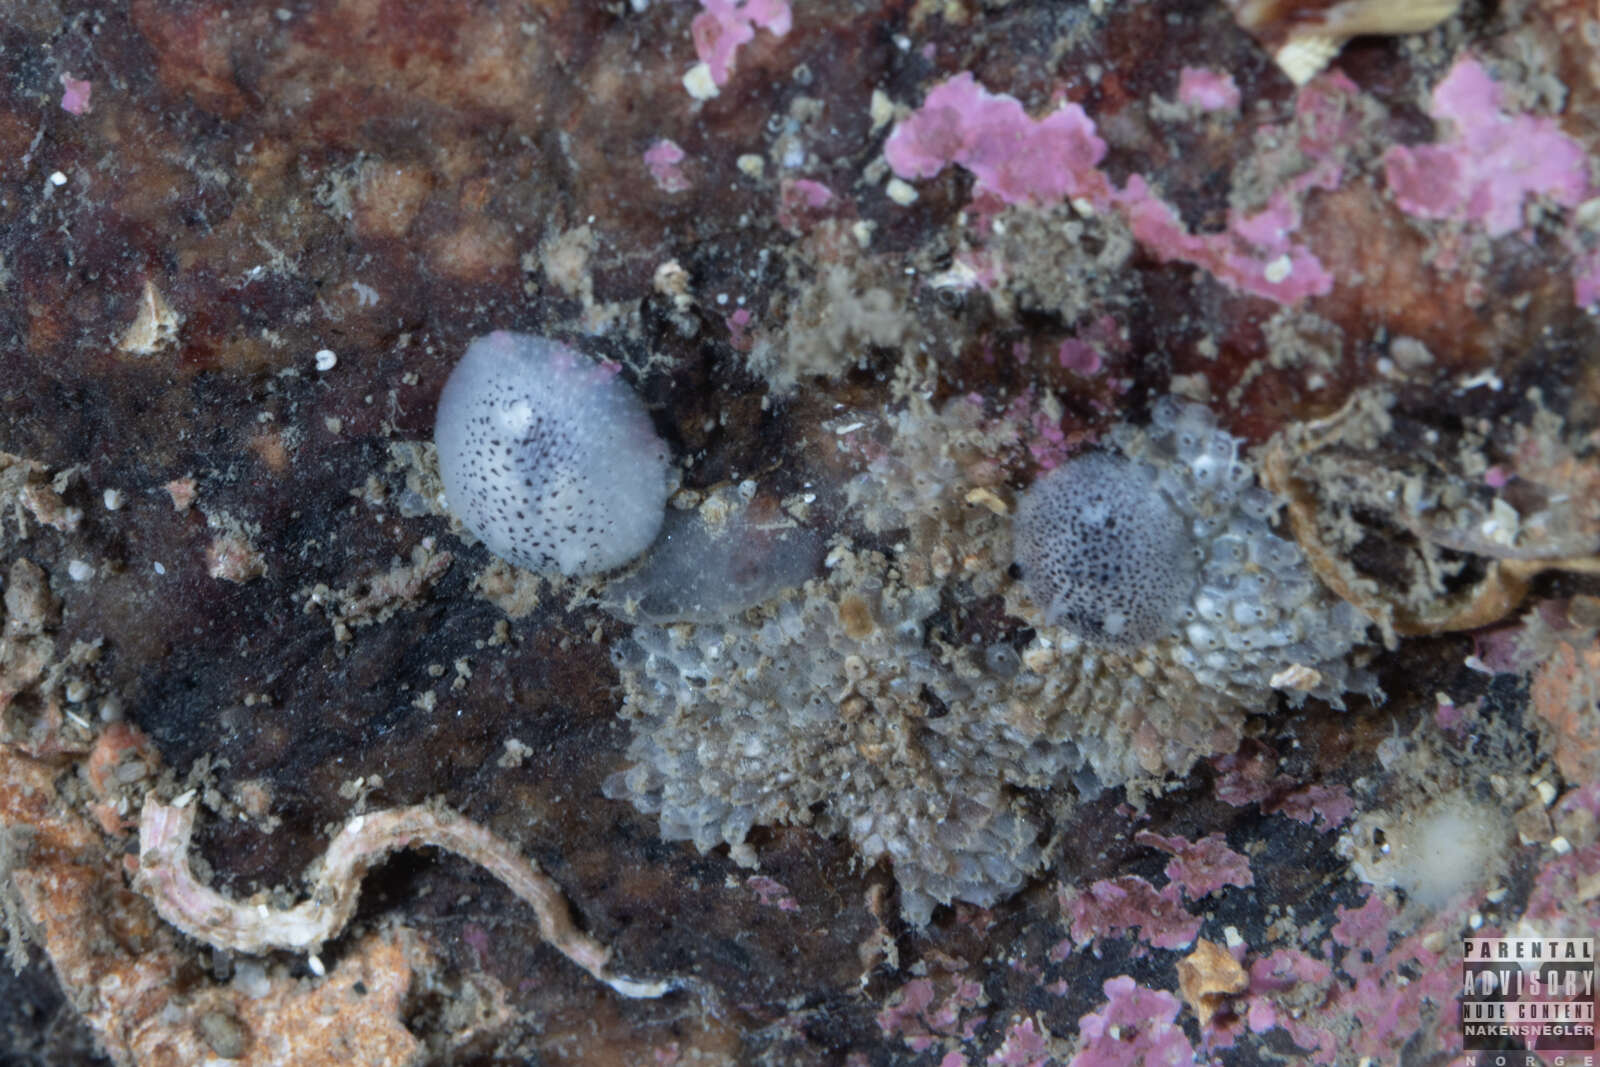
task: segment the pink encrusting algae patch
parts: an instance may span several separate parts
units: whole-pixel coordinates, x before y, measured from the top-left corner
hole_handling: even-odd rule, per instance
[[[1184,907],[1179,887],[1170,883],[1159,890],[1143,878],[1130,875],[1094,882],[1085,889],[1063,889],[1060,894],[1060,906],[1070,925],[1072,941],[1081,946],[1100,938],[1111,937],[1137,929],[1141,940],[1156,948],[1173,949],[1189,946],[1199,931],[1202,921]],[[1063,959],[1071,947],[1063,941],[1052,952]]]
[[[1152,192],[1142,177],[1134,174],[1116,200],[1127,218],[1136,240],[1163,259],[1180,261],[1204,268],[1229,287],[1287,304],[1331,291],[1333,279],[1310,251],[1288,239],[1299,226],[1300,212],[1290,196],[1280,190],[1262,211],[1245,217],[1229,212],[1230,228],[1219,233],[1198,235],[1190,233],[1171,206]]]
[[[1322,943],[1323,960],[1298,948],[1282,948],[1255,960],[1249,968],[1250,982],[1230,1013],[1216,1015],[1204,1028],[1205,1045],[1212,1049],[1231,1047],[1242,1025],[1259,1034],[1280,1027],[1304,1053],[1303,1062],[1318,1064],[1354,1062],[1396,1063],[1419,1034],[1430,1036],[1430,1048],[1442,1052],[1459,1051],[1459,953],[1454,936],[1465,924],[1467,912],[1432,915],[1413,933],[1388,946],[1391,931],[1400,928],[1399,915],[1374,892],[1357,907],[1339,908],[1331,937]],[[1493,936],[1495,931],[1485,925],[1478,935]]]
[[[933,980],[925,978],[912,979],[890,996],[887,1005],[875,1018],[881,1032],[887,1036],[899,1036],[913,1052],[922,1052],[941,1044],[970,1039],[987,1019],[985,1015],[966,1017],[980,1002],[984,991],[979,983],[955,976],[948,995],[940,1000]]]
[[[1165,836],[1141,829],[1135,836],[1136,843],[1157,848],[1174,856],[1164,872],[1171,883],[1180,887],[1190,899],[1196,900],[1217,892],[1227,886],[1251,887],[1254,883],[1247,858],[1229,847],[1221,834],[1211,834],[1197,841],[1190,841],[1180,836]]]
[[[1195,1050],[1176,1021],[1182,1003],[1168,992],[1142,988],[1129,976],[1121,975],[1107,980],[1103,987],[1108,1002],[1098,1011],[1082,1016],[1079,1022],[1080,1049],[1069,1063],[1069,1067],[1125,1067],[1136,1064],[1146,1067],[1185,1067],[1195,1062]]]
[[[685,158],[685,153],[674,141],[658,138],[643,155],[644,161],[658,187],[669,193],[683,192],[692,185],[679,166]]]
[[[75,116],[84,115],[91,110],[92,85],[90,81],[77,79],[63,73],[59,79],[64,91],[60,105],[62,109]]]
[[[786,886],[765,875],[755,875],[746,879],[745,886],[756,894],[762,905],[774,907],[781,911],[794,912],[799,910],[798,904],[790,893]]]
[[[1049,1038],[1030,1017],[1011,1023],[1000,1047],[985,1060],[986,1067],[1043,1067],[1052,1062]]]
[[[750,327],[754,315],[749,308],[740,308],[725,317],[725,321],[729,332],[729,344],[738,352],[750,352],[754,346],[754,339]]]
[[[1241,94],[1231,75],[1203,68],[1185,67],[1180,74],[1178,99],[1181,104],[1203,111],[1233,111],[1238,109],[1241,101]]]
[[[1095,132],[1094,124],[1078,104],[1066,104],[1042,119],[1032,119],[1014,97],[990,93],[964,71],[929,91],[920,110],[897,125],[883,149],[891,168],[903,179],[932,177],[953,162],[971,171],[977,180],[975,192],[991,192],[1007,203],[1044,205],[1080,195],[1103,202],[1110,188],[1104,176],[1096,169],[1107,148]]]
[[[753,39],[757,27],[767,30],[777,37],[784,37],[792,27],[792,13],[787,0],[701,0],[703,11],[692,21],[691,30],[698,58],[707,65],[714,85],[721,87],[729,80],[737,51]]]
[[[1061,343],[1057,356],[1059,362],[1062,367],[1088,377],[1096,373],[1102,368],[1102,359],[1100,351],[1094,346],[1076,338],[1069,338]]]
[[[777,216],[780,225],[786,229],[797,233],[809,228],[812,223],[826,214],[825,210],[835,199],[833,192],[826,184],[810,179],[783,179],[780,188]]]
[[[1355,800],[1343,785],[1301,784],[1288,775],[1275,774],[1276,760],[1270,753],[1242,750],[1238,753],[1214,758],[1210,761],[1218,774],[1213,789],[1216,798],[1237,808],[1259,802],[1265,814],[1279,813],[1327,832],[1343,824],[1355,810]]]
[[[1430,113],[1436,121],[1449,124],[1448,133],[1432,145],[1394,146],[1384,156],[1385,176],[1398,204],[1409,213],[1426,218],[1480,223],[1491,238],[1522,228],[1525,199],[1540,194],[1569,209],[1581,203],[1589,193],[1586,154],[1582,146],[1562,132],[1556,119],[1523,114],[1509,115],[1502,110],[1502,91],[1476,59],[1463,55],[1434,90]]]
[[[989,92],[965,71],[932,88],[918,111],[897,125],[885,144],[884,157],[901,179],[929,179],[953,162],[975,175],[974,200],[1040,206],[1081,198],[1093,210],[1116,210],[1125,217],[1139,242],[1160,258],[1201,266],[1231,288],[1289,305],[1331,291],[1333,280],[1314,254],[1291,239],[1301,223],[1301,200],[1311,188],[1335,189],[1344,174],[1338,139],[1350,130],[1348,99],[1358,89],[1340,74],[1326,77],[1303,90],[1296,104],[1299,133],[1294,146],[1312,165],[1273,194],[1259,212],[1230,212],[1228,228],[1218,233],[1192,234],[1173,207],[1155,193],[1147,179],[1135,173],[1120,190],[1098,167],[1108,150],[1082,106],[1068,102],[1039,120],[1029,116],[1015,97]],[[1189,96],[1222,104],[1229,98],[1224,84],[1197,71],[1189,76]]]
[[[1310,825],[1316,825],[1323,833],[1336,828],[1349,819],[1355,808],[1355,801],[1346,787],[1340,785],[1326,786],[1319,784],[1310,784],[1291,791],[1262,805],[1262,810],[1267,813],[1282,813],[1295,820]]]
[[[1008,421],[1025,428],[1025,443],[1030,455],[1041,470],[1050,470],[1064,462],[1075,449],[1077,442],[1069,439],[1057,419],[1043,409],[1032,387],[1015,397],[1006,409],[1005,416]]]

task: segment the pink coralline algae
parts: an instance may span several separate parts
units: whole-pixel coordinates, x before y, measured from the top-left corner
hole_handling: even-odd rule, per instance
[[[1212,834],[1198,841],[1190,841],[1180,836],[1165,836],[1148,831],[1139,831],[1135,837],[1136,843],[1157,848],[1175,857],[1166,865],[1165,873],[1170,882],[1180,887],[1191,900],[1198,900],[1228,886],[1249,887],[1254,884],[1247,858],[1229,848],[1221,834]]]
[[[975,175],[974,199],[1039,206],[1080,198],[1093,210],[1116,210],[1126,218],[1137,240],[1158,257],[1203,267],[1232,289],[1288,304],[1331,291],[1333,280],[1314,254],[1290,239],[1301,223],[1301,200],[1311,188],[1336,188],[1344,172],[1336,137],[1348,131],[1347,98],[1357,87],[1338,74],[1308,86],[1297,101],[1298,149],[1312,165],[1273,194],[1261,210],[1247,215],[1231,211],[1227,230],[1208,234],[1191,234],[1174,208],[1154,192],[1149,181],[1136,173],[1120,191],[1099,168],[1107,149],[1093,122],[1078,104],[1064,104],[1040,120],[1030,117],[1016,98],[988,92],[968,73],[961,73],[930,90],[918,111],[897,126],[884,145],[885,158],[900,179],[928,179],[953,162]],[[1224,100],[1227,94],[1221,84],[1191,77],[1191,94]]]
[[[691,183],[682,171],[680,165],[685,158],[684,150],[671,140],[659,139],[653,143],[643,156],[644,161],[658,187],[669,194],[685,191],[691,187]]]
[[[1058,420],[1042,408],[1031,386],[1012,400],[1006,411],[1006,418],[1015,424],[1025,428],[1024,435],[1029,453],[1041,470],[1050,470],[1060,465],[1071,454],[1077,442],[1069,441]]]
[[[1057,354],[1058,362],[1062,367],[1086,377],[1096,375],[1104,368],[1106,356],[1125,353],[1127,347],[1124,330],[1120,323],[1110,315],[1101,315],[1079,331],[1077,336],[1066,339],[1060,344]]]
[[[970,73],[961,73],[929,91],[919,111],[898,125],[885,144],[885,158],[900,178],[931,178],[950,163],[958,163],[977,178],[976,193],[990,192],[1006,203],[1044,205],[1080,195],[1103,201],[1109,186],[1097,168],[1107,149],[1095,132],[1094,124],[1080,106],[1069,103],[1042,119],[1032,119],[1014,97],[987,92]]]
[[[1318,1064],[1351,1062],[1364,1057],[1380,1063],[1400,1062],[1402,1050],[1422,1034],[1436,1052],[1459,1050],[1458,1004],[1459,958],[1454,937],[1465,916],[1447,913],[1432,917],[1422,927],[1388,948],[1389,931],[1397,926],[1397,914],[1375,893],[1356,908],[1339,908],[1331,942],[1348,949],[1337,968],[1298,949],[1280,949],[1254,962],[1241,1016],[1252,1031],[1259,1033],[1281,1027],[1305,1053],[1304,1062]],[[1213,1049],[1231,1046],[1239,1018],[1220,1018],[1206,1030],[1207,1044]],[[1485,926],[1481,935],[1490,937],[1494,931]]]
[[[75,116],[83,115],[91,111],[91,101],[92,85],[90,81],[77,79],[63,73],[59,79],[64,91],[60,105],[62,109]]]
[[[763,28],[779,38],[785,36],[792,27],[792,14],[787,0],[702,0],[703,11],[692,22],[691,30],[698,58],[707,65],[713,82],[718,88],[726,84],[732,72],[735,56],[740,47],[753,39],[756,27]]]
[[[1133,175],[1118,199],[1137,240],[1163,259],[1180,261],[1204,268],[1226,284],[1241,291],[1287,304],[1332,291],[1332,278],[1309,250],[1288,240],[1300,224],[1300,210],[1288,195],[1276,193],[1266,208],[1256,214],[1242,217],[1230,211],[1230,229],[1214,234],[1190,234],[1174,208],[1155,195],[1141,176]]]
[[[1211,762],[1218,774],[1213,789],[1216,798],[1237,808],[1260,802],[1266,814],[1279,813],[1327,832],[1343,824],[1355,810],[1355,800],[1342,785],[1301,784],[1288,775],[1275,774],[1276,760],[1270,753],[1258,751],[1242,751],[1238,753],[1215,758]]]
[[[1094,346],[1076,338],[1069,338],[1061,343],[1058,353],[1058,359],[1061,366],[1081,375],[1088,376],[1097,373],[1102,367],[1101,353]]]
[[[1094,882],[1085,890],[1064,890],[1060,897],[1062,911],[1069,921],[1072,940],[1081,946],[1103,937],[1109,937],[1138,928],[1142,939],[1154,948],[1175,949],[1190,945],[1200,930],[1201,920],[1184,907],[1179,886],[1170,883],[1159,890],[1142,878],[1132,875]],[[1070,947],[1064,941],[1053,953],[1062,959]]]
[[[1178,100],[1183,105],[1204,111],[1236,111],[1241,103],[1241,94],[1232,76],[1203,68],[1185,67],[1180,74]]]
[[[749,327],[754,317],[749,308],[740,308],[724,318],[729,332],[729,343],[737,352],[748,352],[752,350],[755,340]]]
[[[1052,1062],[1048,1034],[1042,1032],[1032,1018],[1016,1021],[1010,1026],[1000,1047],[985,1060],[987,1067],[1043,1067]]]
[[[826,214],[825,210],[835,199],[833,192],[828,186],[813,179],[783,180],[780,190],[777,215],[779,224],[789,231],[798,233],[808,228],[812,222]]]
[[[1195,1050],[1175,1020],[1181,1006],[1180,1001],[1170,993],[1142,988],[1129,976],[1121,975],[1107,980],[1103,987],[1108,1001],[1101,1010],[1082,1016],[1079,1026],[1080,1049],[1070,1062],[1068,1067],[1178,1067],[1195,1063]]]
[[[1431,145],[1392,147],[1384,157],[1386,178],[1398,204],[1407,212],[1424,218],[1479,222],[1490,237],[1502,236],[1522,227],[1524,200],[1540,194],[1567,208],[1576,207],[1588,194],[1586,155],[1581,145],[1562,132],[1555,118],[1505,114],[1501,90],[1478,61],[1467,55],[1459,60],[1433,92],[1431,114],[1435,120],[1452,124],[1451,134]]]
[[[1281,813],[1307,825],[1316,825],[1325,833],[1343,824],[1354,811],[1355,801],[1345,787],[1314,784],[1297,789],[1263,805],[1263,811],[1267,813]]]
[[[1572,851],[1544,864],[1529,895],[1524,917],[1546,936],[1591,936],[1600,925],[1600,894],[1594,891],[1600,884],[1600,841],[1595,840],[1595,828],[1600,825],[1600,782],[1567,791],[1552,811],[1556,825],[1564,830]]]
[[[926,978],[913,979],[890,996],[888,1006],[878,1013],[876,1021],[884,1035],[898,1035],[912,1051],[923,1052],[945,1041],[971,1038],[987,1017],[980,1016],[963,1021],[963,1016],[978,1004],[983,994],[980,983],[956,977],[949,993],[942,1001],[938,999],[934,981]]]
[[[1363,955],[1361,959],[1370,960],[1381,958],[1387,948],[1389,931],[1393,916],[1380,895],[1371,892],[1359,908],[1340,907],[1336,910],[1337,920],[1332,930],[1333,941],[1338,944]]]
[[[794,912],[799,910],[798,904],[785,886],[770,877],[762,875],[755,875],[746,879],[745,886],[756,894],[763,905],[774,907],[786,912]]]

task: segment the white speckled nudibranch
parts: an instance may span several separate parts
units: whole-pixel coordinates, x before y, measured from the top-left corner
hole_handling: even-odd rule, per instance
[[[498,331],[473,341],[445,384],[438,407],[435,436],[447,504],[464,525],[499,557],[531,570],[584,576],[621,567],[642,553],[660,532],[668,491],[668,453],[635,392],[616,375],[616,367],[599,364],[558,342],[532,335]]]

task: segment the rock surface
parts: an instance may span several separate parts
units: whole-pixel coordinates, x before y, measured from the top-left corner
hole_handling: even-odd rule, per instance
[[[0,1059],[61,1064],[182,1062],[183,1049],[245,1054],[305,1035],[296,1011],[350,1010],[403,1063],[1111,1064],[1208,1048],[1216,1059],[1446,1063],[1458,1047],[1455,939],[1475,913],[1485,930],[1591,933],[1600,923],[1600,791],[1575,777],[1593,768],[1597,548],[1600,252],[1600,66],[1593,6],[1560,0],[1472,3],[1425,35],[1353,39],[1325,72],[1297,90],[1220,0],[793,5],[783,0],[499,3],[136,1],[14,4],[0,34],[0,431],[0,910],[18,975],[0,972]],[[751,507],[917,574],[958,575],[965,593],[926,608],[923,641],[1028,646],[1002,560],[976,557],[959,531],[997,527],[1032,480],[1169,394],[1206,403],[1286,505],[1282,521],[1320,582],[1379,622],[1370,669],[1389,700],[1337,710],[1316,699],[1247,721],[1224,752],[1139,797],[1069,781],[1020,789],[1043,863],[1008,900],[933,909],[923,929],[901,921],[891,868],[805,826],[755,826],[748,856],[662,840],[658,820],[603,794],[633,742],[611,656],[636,627],[603,609],[603,580],[541,581],[495,561],[442,514],[429,442],[438,392],[468,340],[496,329],[538,332],[620,365],[678,460],[683,510],[738,493]],[[200,874],[233,897],[289,905],[335,829],[362,811],[441,801],[536,860],[627,974],[686,980],[662,1000],[620,998],[540,942],[531,913],[481,870],[438,853],[404,853],[369,872],[354,926],[319,959],[223,957],[174,934],[135,892],[125,860],[144,793],[198,802]],[[1455,808],[1500,838],[1465,885],[1378,871],[1384,846]],[[952,401],[973,406],[980,431],[894,470],[889,438]],[[1250,978],[1215,981],[1179,983],[1201,940],[1224,948]],[[111,972],[143,983],[138,1032],[100,979]],[[1544,146],[1524,168],[1507,131]],[[88,1029],[68,1026],[49,974]],[[955,469],[965,495],[938,498]]]

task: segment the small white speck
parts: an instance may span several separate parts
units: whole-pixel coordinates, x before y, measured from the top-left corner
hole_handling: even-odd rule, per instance
[[[1476,930],[1482,926],[1483,920],[1483,916],[1479,913],[1475,911],[1469,917],[1468,923],[1469,927]]]
[[[1470,669],[1480,673],[1491,674],[1496,673],[1486,662],[1476,655],[1469,655],[1463,660],[1463,664]]]
[[[1272,284],[1276,284],[1286,280],[1293,272],[1293,263],[1291,258],[1286,252],[1267,264],[1262,272],[1266,281]]]
[[[682,84],[690,96],[697,100],[706,100],[714,98],[719,95],[719,90],[713,78],[708,64],[703,61],[694,65],[683,77]]]
[[[325,966],[317,955],[308,955],[307,960],[307,964],[310,971],[317,977],[324,977],[326,974]]]
[[[1549,845],[1552,851],[1559,855],[1565,855],[1572,850],[1572,846],[1569,840],[1564,836],[1558,835],[1550,840]]]
[[[727,293],[718,293],[715,297],[716,303],[720,306],[726,305],[728,303],[729,297]]]
[[[122,507],[124,500],[122,492],[118,489],[113,488],[109,488],[103,491],[103,503],[105,508],[110,511],[117,511]]]
[[[1471,377],[1462,380],[1457,391],[1464,391],[1486,386],[1492,391],[1499,392],[1503,386],[1502,380],[1490,368],[1485,370]]]
[[[74,559],[68,563],[68,574],[73,581],[82,582],[88,580],[94,573],[93,567],[84,561]]]
[[[55,171],[50,175],[48,179],[51,185],[58,187],[65,185],[68,180],[66,175],[60,171]]]
[[[316,371],[323,372],[331,370],[338,364],[337,356],[331,349],[321,349],[314,354]]]
[[[894,202],[902,206],[907,206],[915,202],[918,198],[918,194],[914,187],[897,177],[892,179],[886,184],[885,191],[887,196]]]
[[[159,562],[153,562],[153,568],[156,574],[160,575],[164,575],[166,572],[164,565]]]

